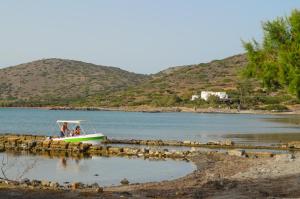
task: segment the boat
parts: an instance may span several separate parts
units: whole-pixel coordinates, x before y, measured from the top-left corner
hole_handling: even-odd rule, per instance
[[[83,120],[57,120],[57,123],[59,127],[59,130],[65,124],[66,124],[70,127],[67,128],[71,131],[68,134],[62,137],[57,138],[53,138],[54,141],[76,142],[88,143],[94,145],[100,144],[106,137],[102,133],[98,133],[88,134],[84,131],[81,124],[85,121]],[[73,127],[78,126],[80,127],[80,135],[74,135],[75,128]]]

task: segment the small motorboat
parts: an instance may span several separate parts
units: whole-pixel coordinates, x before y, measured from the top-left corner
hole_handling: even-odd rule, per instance
[[[75,142],[89,143],[90,144],[96,145],[101,143],[107,137],[102,134],[103,133],[98,133],[88,134],[84,131],[81,124],[85,121],[83,120],[56,120],[60,130],[63,126],[64,125],[66,125],[67,129],[67,132],[61,137],[52,139],[55,141]],[[77,129],[78,127],[79,131]]]

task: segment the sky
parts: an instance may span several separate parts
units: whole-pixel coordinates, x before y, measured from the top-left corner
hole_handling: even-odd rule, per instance
[[[51,58],[60,58],[78,60],[101,65],[118,67],[132,72],[148,74],[155,73],[172,66],[201,63],[223,58],[244,52],[241,41],[256,38],[259,42],[262,38],[261,21],[271,20],[279,16],[289,15],[292,9],[300,8],[300,0],[187,0],[61,0],[0,0],[0,67],[5,67],[40,59]]]

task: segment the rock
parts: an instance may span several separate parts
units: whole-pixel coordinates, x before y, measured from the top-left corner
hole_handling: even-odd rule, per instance
[[[123,148],[116,147],[112,147],[110,148],[109,149],[109,153],[114,154],[118,154],[122,152],[123,152]]]
[[[291,141],[293,142],[290,142],[286,145],[290,148],[293,148],[300,149],[300,141]]]
[[[226,146],[230,146],[234,145],[234,142],[231,140],[222,140],[221,142],[220,140],[220,145]]]
[[[123,185],[128,185],[129,183],[129,181],[125,178],[119,182]]]
[[[123,148],[124,153],[127,155],[137,155],[139,153],[140,149],[136,148]]]
[[[98,187],[95,189],[96,193],[102,193],[103,192],[103,188],[102,187]]]
[[[82,152],[86,152],[92,145],[93,144],[83,143],[81,146],[80,144],[80,148]]]
[[[149,148],[142,148],[141,152],[144,153],[149,153]]]
[[[75,182],[71,184],[72,191],[73,190],[75,190],[80,188],[80,183],[79,182]]]
[[[21,180],[20,183],[23,184],[30,184],[30,180],[27,178],[25,178]]]
[[[35,186],[40,186],[41,185],[41,181],[37,180],[32,180],[31,183],[31,185],[37,187]]]
[[[74,190],[84,188],[85,185],[83,183],[77,182],[75,182],[71,184],[71,189]]]
[[[49,148],[50,144],[51,144],[51,140],[46,140],[42,142],[42,147]]]
[[[227,154],[228,152],[228,155],[235,156],[239,156],[240,157],[244,155],[245,153],[245,151],[243,150],[238,150],[234,149],[236,150],[228,150]]]
[[[289,154],[289,157],[290,161],[294,161],[296,158],[297,157],[293,154]]]
[[[187,140],[182,142],[184,143],[182,144],[186,145],[190,145],[191,143],[192,142]]]
[[[50,181],[44,180],[42,180],[41,183],[42,186],[46,187],[50,186]]]
[[[51,188],[55,188],[56,189],[60,186],[58,182],[51,182],[50,185]]]
[[[99,188],[99,187],[98,183],[94,183],[89,186],[92,188],[96,188],[94,189],[98,188]]]
[[[220,142],[216,141],[211,141],[207,142],[207,145],[220,145]]]
[[[259,158],[273,157],[275,155],[271,152],[251,152],[253,151],[249,152],[249,150],[246,154],[246,156],[250,157]]]

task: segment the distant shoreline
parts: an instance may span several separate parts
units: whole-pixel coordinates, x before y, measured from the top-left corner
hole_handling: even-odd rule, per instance
[[[111,111],[134,112],[157,113],[177,112],[196,113],[207,113],[230,114],[264,114],[283,115],[287,115],[300,114],[300,110],[278,111],[255,110],[242,110],[238,111],[237,109],[207,108],[200,108],[176,107],[151,107],[147,106],[133,107],[69,107],[61,106],[55,107],[50,106],[46,107],[0,107],[2,108],[6,108],[10,109],[11,108],[30,109],[53,110],[64,110],[87,111]]]

